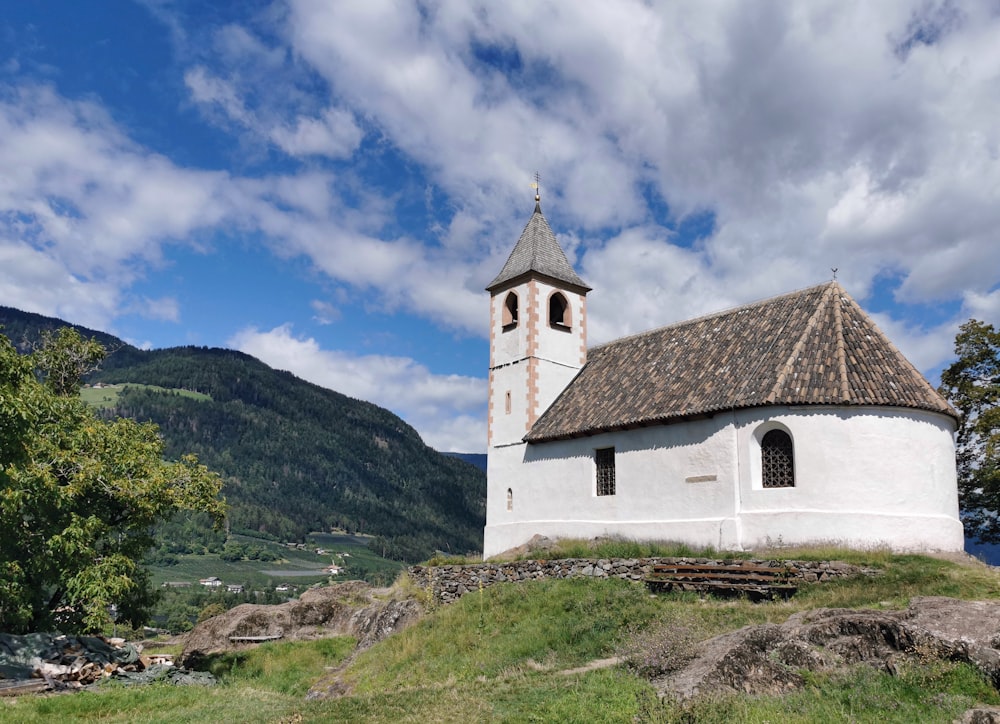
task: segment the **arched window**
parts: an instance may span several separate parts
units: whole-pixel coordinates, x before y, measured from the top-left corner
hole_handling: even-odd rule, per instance
[[[513,507],[513,496],[512,489],[508,487],[507,492],[506,503],[506,507],[507,511],[512,511]]]
[[[571,324],[570,308],[565,296],[562,293],[556,292],[549,298],[549,322],[552,327],[561,328],[569,328]]]
[[[793,446],[792,440],[789,434],[783,430],[774,429],[765,433],[761,441],[762,483],[764,488],[794,487],[794,469]]]
[[[518,298],[515,292],[510,292],[505,299],[502,314],[502,325],[504,329],[516,327],[518,323]]]

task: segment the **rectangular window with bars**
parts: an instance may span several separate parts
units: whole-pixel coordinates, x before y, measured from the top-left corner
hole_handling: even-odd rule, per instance
[[[596,474],[596,492],[598,496],[615,495],[616,482],[615,471],[615,447],[599,449],[595,450]]]

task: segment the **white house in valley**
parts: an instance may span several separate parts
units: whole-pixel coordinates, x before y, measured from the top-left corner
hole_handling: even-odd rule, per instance
[[[487,515],[483,555],[490,558],[539,534],[552,538],[616,535],[633,539],[671,540],[726,550],[752,549],[772,544],[836,543],[853,547],[888,546],[897,550],[962,550],[964,533],[959,519],[954,446],[956,414],[836,281],[607,343],[587,350],[586,283],[574,272],[541,211],[537,196],[535,211],[503,268],[491,284]]]

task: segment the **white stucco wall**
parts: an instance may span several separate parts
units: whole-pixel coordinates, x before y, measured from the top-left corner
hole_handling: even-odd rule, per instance
[[[538,322],[536,345],[536,353],[540,358],[566,365],[574,366],[578,369],[582,366],[581,353],[583,342],[581,322],[584,313],[583,309],[584,297],[564,289],[559,289],[540,280],[532,280],[529,284],[529,299],[534,302],[532,310]],[[561,327],[554,327],[549,324],[549,301],[552,295],[557,292],[563,295],[569,305],[571,326],[567,328]]]
[[[962,550],[963,536],[958,514],[952,419],[942,415],[895,408],[795,408],[778,407],[721,414],[709,419],[535,445],[518,444],[489,450],[488,496],[484,551],[487,557],[521,544],[536,534],[557,537],[623,536],[637,539],[674,540],[723,549],[753,548],[775,543],[796,544],[831,542],[857,547],[884,545],[900,550]],[[796,487],[764,490],[761,485],[759,438],[769,426],[780,426],[793,436]],[[593,450],[611,446],[616,448],[616,495],[596,496]],[[513,492],[513,510],[507,511],[507,489]]]
[[[494,371],[490,392],[492,399],[492,421],[491,428],[492,444],[497,445],[509,444],[520,441],[526,435],[527,405],[528,399],[526,394],[528,370],[527,361],[522,361]],[[510,392],[510,412],[507,412],[506,395]]]
[[[743,546],[750,549],[778,541],[789,543],[828,541],[854,546],[887,546],[899,550],[963,550],[964,537],[959,517],[952,419],[943,415],[915,410],[873,407],[831,408],[780,408],[739,413],[740,489],[740,535]],[[772,423],[786,427],[794,438],[796,487],[764,490],[761,486],[759,432]]]
[[[527,319],[526,312],[527,290],[526,285],[519,285],[491,297],[491,319],[495,344],[493,355],[496,364],[521,358],[526,354],[527,344]],[[506,298],[510,292],[514,293],[518,300],[518,321],[516,325],[504,329],[503,321]]]

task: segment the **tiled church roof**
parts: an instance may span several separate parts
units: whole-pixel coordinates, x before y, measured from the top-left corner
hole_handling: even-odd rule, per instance
[[[874,405],[924,409],[956,417],[955,411],[889,341],[851,297],[835,281],[823,285],[629,337],[590,349],[587,363],[573,381],[534,425],[525,439],[534,442],[583,436],[601,432],[668,423],[734,409],[775,405]]]
[[[585,292],[591,289],[575,272],[566,257],[542,212],[536,198],[535,209],[512,252],[499,274],[487,287],[487,291],[493,291],[497,288],[528,274],[534,272],[571,285]]]

